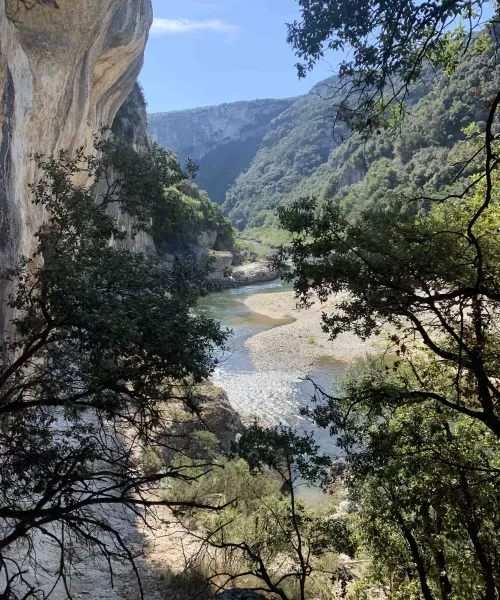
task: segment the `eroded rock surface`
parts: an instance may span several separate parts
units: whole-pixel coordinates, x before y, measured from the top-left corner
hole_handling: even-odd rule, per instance
[[[279,278],[279,273],[276,271],[271,269],[269,265],[261,262],[252,262],[235,268],[234,267],[232,274],[232,278],[235,285],[243,285],[251,283],[262,282],[273,280]]]
[[[60,149],[91,148],[93,137],[103,125],[111,125],[116,113],[132,89],[143,62],[143,53],[152,19],[151,0],[59,0],[55,2],[40,2],[36,0],[0,0],[0,270],[13,266],[21,254],[29,254],[33,246],[33,234],[43,218],[42,210],[32,205],[28,186],[35,178],[35,165],[28,157],[34,153],[52,154]],[[5,324],[0,317],[0,329]]]

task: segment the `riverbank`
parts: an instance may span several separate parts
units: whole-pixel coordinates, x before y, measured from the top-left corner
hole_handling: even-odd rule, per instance
[[[254,294],[243,300],[245,304],[251,311],[276,319],[294,318],[293,322],[254,335],[246,341],[246,346],[250,349],[251,357],[257,371],[299,371],[306,374],[330,361],[348,363],[352,362],[374,351],[374,340],[363,341],[352,333],[344,333],[332,341],[321,329],[321,313],[334,311],[340,300],[335,298],[328,300],[326,304],[317,303],[308,309],[297,309],[294,291],[281,291],[272,293]]]

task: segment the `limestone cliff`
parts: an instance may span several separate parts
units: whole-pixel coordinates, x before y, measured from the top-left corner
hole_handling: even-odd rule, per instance
[[[147,129],[147,121],[146,102],[141,88],[137,82],[116,115],[111,128],[115,134],[121,136],[139,153],[146,151],[150,148],[150,141]],[[131,251],[156,252],[155,245],[149,234],[142,231],[128,237],[121,244]],[[132,219],[125,213],[121,212],[117,206],[113,204],[112,213],[121,229],[130,233],[133,229]]]
[[[149,115],[149,132],[153,140],[165,148],[170,148],[177,153],[182,164],[189,156],[200,166],[197,182],[201,189],[207,190],[212,200],[222,204],[225,199],[226,188],[233,183],[237,176],[247,168],[269,128],[270,122],[292,104],[292,99],[272,99],[230,103],[197,109]]]
[[[74,149],[80,146],[90,149],[93,137],[102,125],[111,125],[117,111],[130,93],[142,65],[144,49],[152,19],[151,0],[34,0],[0,0],[0,270],[16,262],[20,254],[29,254],[33,244],[33,234],[44,215],[31,204],[28,185],[35,177],[34,165],[28,156],[33,153],[53,154],[59,149]]]

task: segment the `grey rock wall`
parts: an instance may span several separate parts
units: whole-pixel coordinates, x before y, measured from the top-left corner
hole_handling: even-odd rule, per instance
[[[36,0],[0,0],[0,271],[16,263],[20,255],[29,255],[34,245],[33,234],[43,220],[42,210],[32,205],[28,186],[35,178],[35,165],[28,157],[34,153],[52,154],[60,149],[91,148],[93,137],[103,125],[111,125],[117,111],[131,91],[143,62],[143,53],[152,19],[151,0],[63,0],[41,3]]]
[[[153,140],[165,148],[169,148],[177,153],[182,165],[190,157],[200,168],[197,180],[199,187],[206,190],[214,201],[221,204],[225,201],[225,192],[240,173],[249,166],[269,128],[271,121],[292,104],[293,99],[243,101],[215,106],[168,113],[149,114],[149,132]]]
[[[170,148],[179,155],[181,160],[190,157],[197,162],[218,146],[233,141],[244,141],[256,136],[266,133],[269,122],[289,106],[293,100],[284,99],[282,100],[261,100],[226,103],[222,105],[167,113],[158,113],[149,115],[149,131],[152,139],[165,148]]]

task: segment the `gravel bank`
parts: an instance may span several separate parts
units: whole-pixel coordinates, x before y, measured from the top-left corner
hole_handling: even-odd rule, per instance
[[[258,371],[282,370],[299,371],[306,373],[324,364],[325,360],[338,361],[348,363],[356,360],[375,350],[372,339],[365,342],[353,334],[349,333],[342,334],[332,341],[321,329],[321,312],[335,310],[336,299],[329,300],[326,304],[315,304],[309,309],[297,309],[293,291],[280,292],[252,295],[243,302],[253,311],[276,319],[294,317],[294,322],[258,334],[250,338],[246,343],[250,349],[253,362]]]

